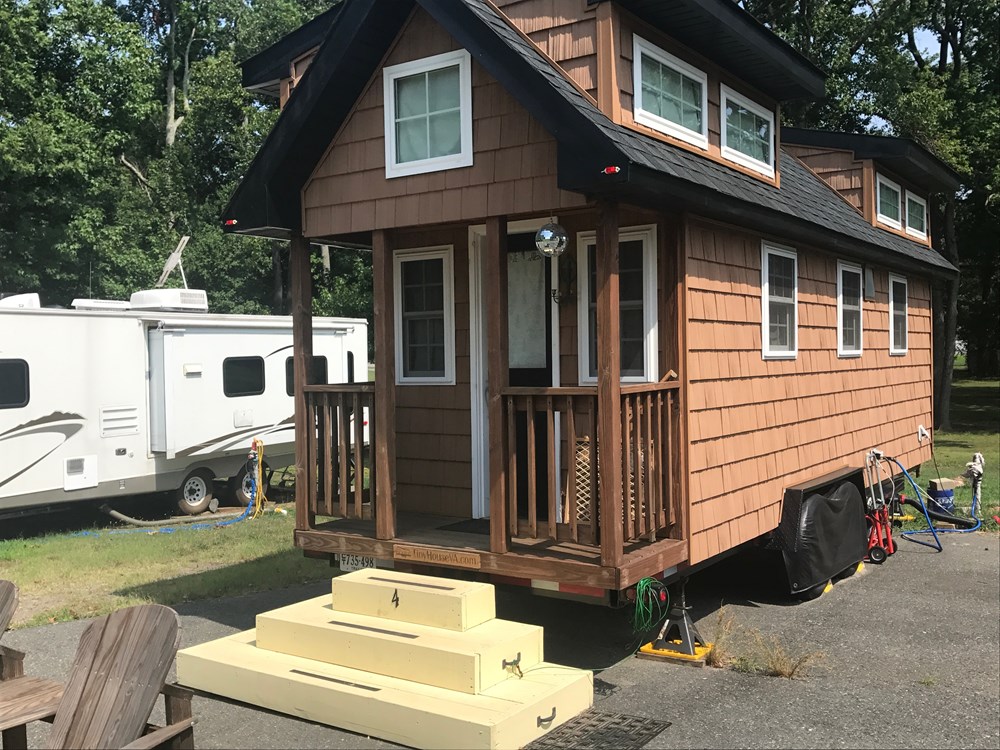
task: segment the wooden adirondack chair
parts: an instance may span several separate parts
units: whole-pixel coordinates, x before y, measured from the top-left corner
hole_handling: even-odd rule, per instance
[[[166,747],[182,749],[193,748],[193,721],[191,717],[191,692],[164,683],[179,645],[179,618],[172,609],[159,605],[141,605],[116,612],[92,622],[82,635],[70,675],[52,715],[53,726],[48,738],[49,748],[127,748],[131,750]],[[20,695],[24,716],[11,715],[5,705],[4,690],[21,682],[16,680],[6,685],[0,682],[0,728],[4,728],[4,750],[26,746],[25,723],[42,717],[28,695]],[[167,727],[155,727],[147,723],[159,693],[165,696]]]

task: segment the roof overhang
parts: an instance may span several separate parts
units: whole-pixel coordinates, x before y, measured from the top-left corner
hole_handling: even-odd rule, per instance
[[[859,159],[871,159],[883,165],[901,177],[932,192],[955,192],[959,187],[962,180],[960,175],[942,160],[916,141],[908,138],[869,134],[861,134],[787,127],[783,127],[781,133],[782,143],[823,148],[850,150]]]
[[[825,93],[825,73],[790,45],[731,0],[614,0],[618,5],[682,43],[718,63],[761,91],[779,101],[822,98]],[[593,3],[610,0],[589,0]]]

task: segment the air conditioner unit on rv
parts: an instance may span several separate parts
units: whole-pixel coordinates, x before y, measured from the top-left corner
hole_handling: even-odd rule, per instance
[[[0,308],[23,309],[41,309],[40,296],[36,293],[26,293],[24,294],[17,294],[6,296],[0,296]]]
[[[130,303],[125,301],[115,300],[89,299],[78,299],[73,300],[71,305],[74,309],[83,310],[123,311],[130,309]]]
[[[139,291],[131,295],[130,302],[132,310],[151,311],[208,312],[207,296],[205,290],[170,288],[158,288],[156,289]]]

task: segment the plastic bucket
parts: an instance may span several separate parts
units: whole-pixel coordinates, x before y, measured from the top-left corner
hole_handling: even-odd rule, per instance
[[[946,489],[942,490],[930,490],[929,494],[933,505],[936,505],[938,510],[951,514],[954,510],[954,491],[951,489]]]

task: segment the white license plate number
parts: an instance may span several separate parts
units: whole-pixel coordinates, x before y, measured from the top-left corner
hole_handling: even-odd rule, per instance
[[[341,571],[348,572],[354,571],[366,568],[373,568],[377,567],[375,558],[371,556],[363,556],[339,554],[339,567]]]

